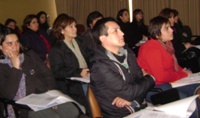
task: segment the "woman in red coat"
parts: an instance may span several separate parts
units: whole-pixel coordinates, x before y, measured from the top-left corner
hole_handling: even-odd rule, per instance
[[[185,77],[193,73],[191,71],[184,68],[182,68],[178,65],[177,60],[174,53],[174,49],[172,44],[171,41],[173,38],[173,31],[170,26],[168,19],[159,16],[154,18],[150,21],[149,31],[151,35],[151,39],[148,41],[143,45],[141,47],[139,51],[138,60],[139,65],[145,70],[154,76],[156,80],[156,84],[163,84],[175,81]]]
[[[169,19],[167,19],[163,17],[159,16],[150,20],[149,31],[151,37],[152,38],[140,47],[137,60],[140,67],[144,69],[147,72],[155,77],[156,83],[156,87],[158,87],[165,90],[170,89],[171,89],[171,87],[169,83],[183,78],[193,73],[191,71],[185,68],[182,68],[178,65],[177,60],[174,53],[174,49],[172,44],[171,41],[173,38],[173,31],[168,20]],[[194,94],[199,93],[198,90],[200,86],[199,82],[198,84],[193,84],[180,87],[177,88],[180,98],[182,98],[194,95]],[[165,86],[168,85],[167,87]]]

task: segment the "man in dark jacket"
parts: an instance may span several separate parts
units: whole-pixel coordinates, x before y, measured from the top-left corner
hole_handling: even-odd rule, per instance
[[[93,65],[91,71],[91,81],[90,85],[100,106],[102,112],[104,117],[108,118],[109,117],[123,117],[139,110],[147,106],[144,99],[148,90],[153,87],[155,82],[153,78],[144,71],[141,70],[136,61],[136,59],[133,53],[129,48],[125,46],[124,39],[123,35],[124,35],[116,21],[112,18],[104,18],[99,20],[94,27],[93,32],[94,36],[97,40],[97,44],[94,50],[95,54],[92,60]]]

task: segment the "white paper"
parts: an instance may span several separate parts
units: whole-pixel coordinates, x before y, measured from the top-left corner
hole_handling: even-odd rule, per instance
[[[21,104],[27,104],[32,105],[39,106],[43,105],[44,106],[49,104],[54,101],[55,101],[58,96],[51,96],[45,93],[41,94],[32,94],[28,96],[27,96],[24,98],[17,101],[16,103]]]
[[[193,47],[200,49],[200,45],[195,45],[191,46],[191,48]],[[189,49],[191,49],[189,48],[188,48],[183,51],[181,52],[183,53]]]
[[[141,110],[128,116],[124,117],[125,118],[189,118],[187,117],[183,117],[172,115],[167,114],[163,112],[154,111],[143,109],[145,110]]]
[[[72,77],[69,79],[79,81],[86,83],[90,83],[90,77],[85,78],[81,77]]]
[[[198,96],[199,95],[195,95],[184,99],[183,99],[166,104],[158,106],[150,106],[145,109],[139,111],[135,113],[129,115],[124,118],[188,118],[195,110],[196,106],[196,102],[195,100]]]
[[[176,101],[166,104],[159,106],[154,108],[154,110],[162,111],[168,114],[180,116],[184,117],[187,116],[188,112],[191,116],[191,112],[192,114],[195,110],[196,106],[196,102],[195,100],[198,96],[199,95],[196,95],[183,99]]]
[[[200,83],[200,71],[199,73],[195,73],[190,75],[187,77],[181,79],[174,82],[169,83],[172,85],[173,89],[174,88],[187,85],[191,84]]]
[[[29,106],[32,110],[37,111],[52,107],[53,106],[59,105],[67,102],[72,102],[78,105],[81,110],[82,110],[84,114],[85,112],[85,108],[77,102],[67,95],[57,90],[51,90],[47,92],[42,94],[31,94],[17,101],[16,102],[16,103],[25,105]]]

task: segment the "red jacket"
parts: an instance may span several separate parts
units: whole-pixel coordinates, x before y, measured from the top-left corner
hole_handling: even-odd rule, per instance
[[[175,71],[174,66],[174,59],[157,40],[152,39],[148,41],[140,47],[137,60],[141,68],[142,68],[150,74],[154,76],[156,80],[156,84],[162,84],[172,82],[180,79],[187,76],[187,75],[179,65],[178,67],[178,71]]]

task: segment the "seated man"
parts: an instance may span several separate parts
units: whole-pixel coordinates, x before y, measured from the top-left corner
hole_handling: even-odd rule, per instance
[[[96,22],[93,31],[94,35],[97,41],[97,44],[94,49],[95,54],[92,60],[93,65],[91,71],[91,83],[90,85],[100,106],[103,116],[107,118],[110,117],[123,117],[129,114],[137,111],[147,106],[144,100],[146,95],[147,91],[153,87],[155,83],[154,79],[139,67],[137,63],[133,52],[126,45],[125,47],[124,36],[123,38],[124,33],[120,30],[120,26],[117,23],[113,18],[104,18]]]

